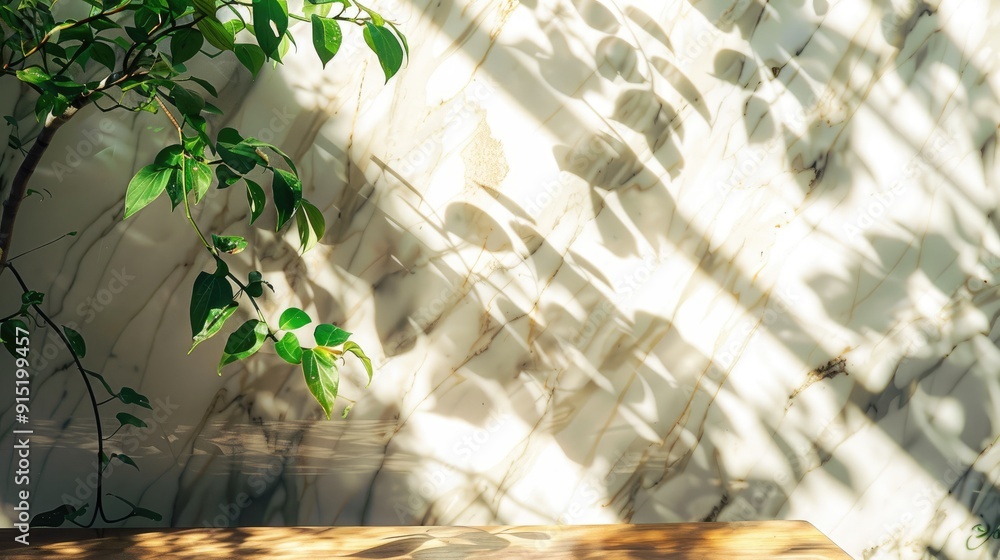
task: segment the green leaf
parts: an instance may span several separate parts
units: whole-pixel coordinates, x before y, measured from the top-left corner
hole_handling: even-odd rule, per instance
[[[186,117],[188,122],[197,133],[197,142],[191,137],[185,137],[184,148],[192,155],[199,158],[204,156],[206,147],[210,147],[211,140],[207,133],[207,120],[202,116],[192,116],[190,115]],[[206,102],[206,112],[208,112],[208,105]],[[211,151],[215,152],[214,145]]]
[[[366,12],[371,18],[374,25],[380,27],[385,24],[384,18],[378,13],[362,5],[358,4],[357,7],[362,10]]]
[[[287,362],[293,364],[299,364],[302,360],[303,352],[298,339],[295,333],[287,332],[279,342],[275,343],[275,349],[278,355]]]
[[[171,210],[174,209],[184,201],[183,189],[181,182],[181,176],[176,169],[171,169],[170,172],[166,187],[166,191],[171,203]]]
[[[147,32],[140,28],[131,26],[126,26],[124,30],[129,39],[136,43],[142,43],[146,41],[149,37]]]
[[[56,76],[51,80],[52,89],[60,93],[71,96],[82,92],[87,88],[82,84],[78,83],[68,78]]]
[[[399,38],[402,44],[405,53],[408,58],[409,54],[408,44],[407,40],[404,34],[400,32],[396,25],[391,22],[386,22],[391,26],[393,30]]]
[[[98,379],[102,384],[104,388],[108,393],[110,395],[115,395],[115,393],[111,387],[103,377],[102,375],[97,373],[90,370],[84,369],[85,373],[89,375]]]
[[[239,306],[234,300],[223,309],[216,312],[215,310],[210,311],[209,317],[203,330],[194,336],[192,346],[188,353],[189,355],[198,344],[210,338],[219,332],[222,328],[227,320],[235,313]]]
[[[121,426],[127,425],[131,425],[140,428],[144,428],[148,425],[142,420],[128,413],[124,412],[119,412],[116,416]]]
[[[369,378],[369,381],[366,387],[371,384],[373,377],[373,371],[371,361],[365,354],[358,344],[352,341],[348,341],[344,343],[343,348],[345,352],[349,352],[353,354],[361,360],[365,368]]]
[[[16,341],[18,329],[22,329],[21,333],[27,330],[26,324],[21,319],[8,319],[0,324],[0,339],[7,350],[15,358],[19,356],[16,351],[18,347]]]
[[[219,183],[217,188],[222,189],[227,188],[239,180],[241,176],[237,174],[223,164],[219,164],[216,168],[216,176],[218,177]]]
[[[277,50],[281,39],[286,33],[288,25],[288,9],[284,0],[252,0],[252,7],[254,30],[258,43],[265,54],[274,59],[279,59]]]
[[[255,298],[263,296],[263,283],[259,282],[255,282],[247,285],[246,292],[248,295]]]
[[[215,255],[214,258],[218,269],[214,272],[214,276],[221,278],[225,278],[229,273],[229,269],[227,264],[217,255]]]
[[[237,254],[243,251],[248,245],[246,239],[240,236],[219,236],[213,233],[212,236],[213,244],[219,251],[230,254]]]
[[[206,164],[193,158],[188,157],[184,159],[184,173],[185,185],[188,191],[194,193],[196,204],[200,202],[212,183],[212,176],[210,167]]]
[[[214,19],[217,11],[216,0],[190,0],[190,4],[194,6],[195,10],[199,13]]]
[[[222,51],[233,50],[235,43],[233,34],[221,23],[213,15],[200,20],[196,25],[210,44]]]
[[[135,13],[134,20],[137,27],[143,30],[144,34],[148,36],[160,21],[160,16],[152,9],[152,5],[147,6],[141,4]]]
[[[280,169],[275,169],[273,175],[272,188],[273,198],[277,212],[277,223],[275,231],[280,230],[292,216],[301,201],[302,185],[298,178],[293,174],[287,171]]]
[[[262,187],[258,184],[248,179],[244,179],[246,186],[246,194],[249,207],[251,214],[251,219],[249,223],[252,225],[262,214],[266,200],[266,196]]]
[[[314,331],[314,335],[317,345],[332,348],[338,346],[348,340],[352,333],[346,331],[334,325],[324,323],[317,326]]]
[[[255,79],[267,58],[264,52],[257,44],[235,44],[235,53],[238,59],[251,73]]]
[[[110,493],[106,494],[120,500],[131,507],[132,509],[130,516],[142,517],[156,521],[162,520],[162,516],[159,514],[145,508],[141,508],[120,496]]]
[[[332,6],[332,2],[320,3],[314,3],[310,1],[306,1],[303,5],[303,16],[310,17],[313,15],[317,15],[321,17],[326,17],[328,16]]]
[[[219,375],[224,366],[235,361],[244,359],[252,355],[260,349],[268,334],[267,324],[255,319],[251,319],[246,322],[230,335],[218,367]]]
[[[208,143],[200,134],[193,136],[183,136],[183,150],[191,157],[198,158],[204,156],[204,151]],[[192,126],[200,133],[202,128],[207,125],[203,118],[189,117],[189,123],[192,118],[197,119],[197,122],[191,122]]]
[[[105,43],[95,42],[89,48],[89,52],[91,59],[106,67],[110,71],[114,71],[116,63],[116,56],[113,48]]]
[[[302,367],[307,386],[324,411],[327,419],[330,419],[333,406],[338,393],[339,375],[334,355],[330,352],[322,348],[304,349],[302,357]]]
[[[123,387],[119,392],[118,397],[121,402],[125,404],[134,404],[152,410],[148,397],[137,392],[133,389],[129,387]]]
[[[47,116],[53,108],[55,103],[55,96],[46,92],[39,96],[34,108],[34,112],[36,119],[39,123],[44,123]]]
[[[342,41],[342,32],[339,23],[335,20],[327,19],[314,14],[311,17],[313,40],[313,44],[317,54],[322,62],[323,68],[335,56],[339,49]]]
[[[44,294],[43,293],[31,290],[23,292],[21,299],[23,306],[39,305],[43,302],[44,298]]]
[[[267,160],[258,153],[258,149],[243,139],[239,132],[231,128],[223,128],[217,136],[217,151],[224,162],[238,173],[245,174],[252,170],[258,165],[268,166]]]
[[[229,31],[234,37],[241,31],[247,28],[243,20],[238,18],[233,18],[222,23]]]
[[[251,137],[245,139],[240,143],[244,146],[239,147],[246,150],[250,150],[259,157],[263,157],[262,153],[262,149],[266,148],[281,156],[291,170],[293,174],[297,175],[297,169],[292,159],[279,148],[272,144]]]
[[[175,84],[172,90],[175,105],[180,112],[185,115],[199,116],[205,105],[205,100],[198,93]]]
[[[194,283],[190,308],[190,319],[192,330],[192,337],[194,338],[207,329],[213,319],[219,317],[222,312],[233,300],[233,291],[229,280],[222,276],[201,271]]]
[[[63,504],[56,508],[36,515],[30,520],[30,527],[58,527],[62,525],[68,516],[76,511],[75,507],[69,504]]]
[[[155,163],[142,168],[130,182],[126,190],[124,220],[136,213],[156,199],[165,189],[173,173],[172,168],[165,168]]]
[[[294,39],[292,34],[286,34],[281,40],[279,44],[277,56],[274,60],[279,61],[284,58],[289,50],[292,43]]]
[[[171,60],[174,65],[179,64],[189,60],[195,56],[201,48],[204,42],[204,37],[201,31],[190,28],[184,28],[175,32],[171,37],[170,42]]]
[[[386,83],[398,71],[402,64],[403,56],[403,50],[398,40],[388,28],[374,25],[370,22],[366,22],[363,34],[365,41],[378,58],[385,75]]]
[[[84,41],[93,39],[93,35],[92,30],[88,24],[79,25],[77,20],[71,19],[66,19],[61,25],[69,24],[70,26],[60,31],[58,37],[59,43],[64,43],[68,41]]]
[[[311,318],[302,310],[291,306],[280,315],[278,328],[282,330],[294,330],[303,327],[311,322]]]
[[[16,71],[16,77],[20,80],[27,83],[37,85],[41,85],[51,81],[51,76],[39,67],[30,67]]]
[[[317,208],[303,198],[300,203],[300,210],[296,215],[296,222],[300,243],[300,248],[303,254],[310,250],[323,236],[325,232],[325,221],[321,213]]]
[[[111,455],[111,459],[118,459],[122,462],[129,465],[134,467],[138,472],[139,468],[138,465],[129,456],[124,454],[117,453]]]
[[[109,493],[107,493],[107,495],[114,497],[128,505],[133,510],[134,510],[138,507],[136,505],[122,497],[115,494]]]
[[[263,293],[263,285],[268,285],[273,290],[273,286],[263,280],[260,271],[251,271],[248,276],[247,294],[253,297],[260,297]]]
[[[148,519],[155,521],[162,521],[162,516],[158,513],[153,511],[145,508],[135,508],[131,515],[135,517],[140,517]]]
[[[85,357],[86,353],[86,345],[82,336],[76,331],[64,325],[63,329],[70,346],[70,347],[77,357],[81,359]]]
[[[183,146],[178,144],[174,144],[164,148],[157,153],[154,160],[154,164],[163,167],[172,167],[179,168],[184,157],[184,153]]]
[[[211,83],[206,80],[199,78],[195,76],[191,76],[187,79],[196,83],[203,88],[207,92],[214,97],[218,97],[218,93],[215,87]],[[209,106],[206,102],[206,108]]]
[[[76,508],[73,512],[66,514],[66,520],[74,520],[80,517],[85,513],[87,509],[89,504],[85,503],[79,508]]]

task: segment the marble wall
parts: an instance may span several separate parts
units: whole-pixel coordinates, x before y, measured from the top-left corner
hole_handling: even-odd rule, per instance
[[[56,318],[78,324],[89,340],[87,363],[117,384],[132,385],[155,401],[149,428],[119,438],[143,469],[116,468],[107,485],[179,526],[286,524],[557,524],[762,519],[807,519],[856,558],[985,558],[997,555],[1000,542],[976,540],[976,523],[1000,523],[1000,348],[1000,237],[998,155],[1000,18],[992,1],[731,0],[396,0],[377,5],[409,33],[412,60],[389,85],[355,32],[324,73],[308,47],[254,82],[229,60],[203,68],[222,91],[223,124],[277,142],[300,163],[307,194],[332,224],[321,245],[300,260],[293,235],[274,235],[267,216],[251,229],[242,192],[214,191],[196,216],[204,228],[252,238],[234,269],[260,268],[277,289],[266,312],[296,304],[349,329],[375,359],[377,376],[369,390],[357,363],[345,366],[340,408],[357,400],[347,420],[324,421],[297,371],[269,352],[215,376],[223,339],[203,344],[189,356],[187,307],[193,278],[211,265],[181,216],[161,200],[124,224],[121,219],[126,180],[171,138],[158,118],[84,113],[68,125],[42,165],[37,184],[52,193],[25,204],[15,245],[22,250],[74,229],[80,234],[21,259],[21,269]],[[88,401],[68,359],[37,330],[33,422],[38,435],[37,506],[86,489],[93,447]],[[12,411],[8,402],[0,421],[4,457],[11,445]],[[23,112],[28,102],[6,91],[3,110]],[[10,523],[12,482],[4,478],[3,520]]]

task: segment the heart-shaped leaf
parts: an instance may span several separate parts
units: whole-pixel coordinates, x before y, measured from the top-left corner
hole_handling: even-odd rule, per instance
[[[283,312],[279,319],[279,329],[284,330],[294,330],[303,327],[311,322],[309,315],[302,310],[294,307],[290,307]]]
[[[275,349],[279,356],[286,361],[292,364],[298,364],[302,362],[303,352],[298,339],[294,333],[287,332],[278,343],[275,344]]]
[[[348,340],[352,333],[346,331],[332,324],[319,324],[314,331],[314,335],[317,345],[332,348],[338,346]]]
[[[308,388],[323,409],[327,419],[331,418],[332,409],[338,393],[339,375],[334,355],[323,348],[303,349],[302,366]]]

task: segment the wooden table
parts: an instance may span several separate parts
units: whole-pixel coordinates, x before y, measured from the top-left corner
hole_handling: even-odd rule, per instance
[[[0,529],[0,558],[91,558],[99,560],[165,558],[229,559],[234,558],[302,559],[343,558],[389,559],[506,559],[510,558],[569,559],[632,559],[659,558],[703,560],[724,559],[850,560],[849,556],[806,521],[768,521],[762,522],[625,525],[488,527],[326,527],[199,529],[106,529],[101,538],[94,529],[32,529],[28,548],[12,540],[18,533],[13,529]]]

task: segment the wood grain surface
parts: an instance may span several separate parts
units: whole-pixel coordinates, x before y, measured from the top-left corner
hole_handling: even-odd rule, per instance
[[[0,529],[0,556],[7,558],[62,558],[127,559],[182,558],[217,559],[242,558],[490,559],[523,558],[610,559],[649,558],[694,559],[753,559],[850,560],[849,556],[806,521],[768,521],[764,522],[565,526],[449,527],[327,527],[200,529],[104,529],[102,534],[92,529],[35,529],[30,532],[30,547],[14,542],[15,529]]]

